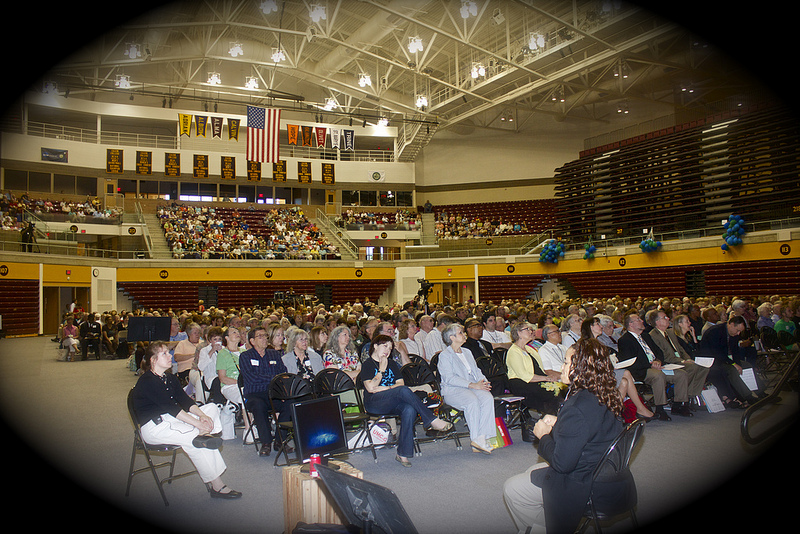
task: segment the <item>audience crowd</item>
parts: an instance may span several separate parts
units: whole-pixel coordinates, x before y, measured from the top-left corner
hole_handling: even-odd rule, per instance
[[[100,198],[88,198],[82,202],[76,201],[41,199],[32,199],[26,193],[18,197],[8,190],[0,194],[0,224],[3,230],[23,230],[25,226],[24,213],[28,212],[37,218],[45,221],[94,223],[101,222],[117,222],[122,214],[122,208],[103,207]]]
[[[338,226],[350,230],[368,229],[369,230],[376,229],[417,230],[421,228],[422,223],[420,214],[416,212],[406,209],[399,209],[393,212],[360,212],[348,209],[334,219],[334,223]]]
[[[484,238],[501,236],[530,234],[525,221],[510,221],[501,216],[491,218],[470,217],[466,215],[449,214],[444,210],[435,217],[435,234],[438,239]]]
[[[157,207],[157,214],[174,258],[205,259],[290,259],[299,260],[340,259],[340,254],[337,248],[326,239],[317,226],[308,219],[299,206],[266,210],[256,210],[252,207],[245,212],[247,216],[235,209],[229,211],[202,206],[188,206],[174,203],[167,206]]]

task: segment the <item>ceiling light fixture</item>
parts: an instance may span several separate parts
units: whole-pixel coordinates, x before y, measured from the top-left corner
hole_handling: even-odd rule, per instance
[[[314,23],[318,23],[321,20],[326,20],[327,18],[326,7],[321,5],[315,4],[311,4],[309,15]]]
[[[532,52],[534,51],[545,48],[545,37],[539,33],[533,32],[529,36],[528,46]]]
[[[427,96],[419,94],[421,95],[417,95],[416,101],[415,104],[417,108],[422,109],[426,108],[428,104]]]
[[[277,48],[273,48],[271,58],[274,63],[278,63],[286,59],[286,57],[284,53],[281,49]]]
[[[240,55],[243,55],[242,43],[233,42],[231,43],[230,44],[229,53],[231,57],[235,58]]]
[[[115,82],[115,86],[121,89],[128,89],[131,87],[130,80],[130,76],[122,74],[123,75],[116,75]]]
[[[365,73],[361,73],[359,77],[359,79],[358,83],[360,87],[371,86],[372,84],[370,75],[369,75]]]
[[[477,16],[477,4],[472,0],[461,0],[461,4],[460,13],[463,19],[467,19],[471,16]]]
[[[325,104],[322,108],[326,110],[329,111],[336,109],[338,106],[334,98],[327,98]]]
[[[276,0],[265,0],[261,2],[260,7],[264,14],[269,14],[273,12],[277,12],[278,8]]]
[[[141,45],[134,43],[128,43],[123,53],[130,59],[136,59],[142,57],[141,50]]]
[[[381,117],[378,121],[377,125],[380,126],[384,127],[388,126],[388,119],[384,117]]]
[[[247,78],[246,76],[246,81],[245,88],[251,90],[257,90],[259,87],[259,83],[257,77],[253,76],[248,76]]]
[[[409,53],[423,52],[423,46],[421,38],[419,36],[409,37],[408,49]]]
[[[219,73],[215,72],[210,72],[209,74],[207,83],[211,85],[220,85],[221,83],[221,78]]]
[[[479,77],[484,77],[486,74],[486,69],[482,64],[478,63],[473,63],[471,74],[472,79],[476,79]]]

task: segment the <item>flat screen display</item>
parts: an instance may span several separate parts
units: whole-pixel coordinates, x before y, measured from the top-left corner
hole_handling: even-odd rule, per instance
[[[295,403],[291,405],[298,459],[306,463],[312,454],[318,454],[323,458],[347,450],[347,441],[340,398],[334,395]]]

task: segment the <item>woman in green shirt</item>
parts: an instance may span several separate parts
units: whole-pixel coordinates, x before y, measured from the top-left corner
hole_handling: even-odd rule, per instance
[[[230,327],[223,330],[222,340],[224,347],[217,352],[216,367],[221,386],[221,391],[224,397],[230,401],[239,405],[244,409],[244,404],[238,384],[239,372],[239,356],[241,352],[241,333],[236,327]],[[248,424],[248,418],[244,416],[245,428],[245,436],[249,429]]]

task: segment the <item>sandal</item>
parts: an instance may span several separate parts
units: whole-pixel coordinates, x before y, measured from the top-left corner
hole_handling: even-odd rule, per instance
[[[219,491],[209,488],[209,491],[211,498],[234,499],[242,497],[242,493],[231,489],[225,484]],[[224,493],[224,491],[227,487],[228,491]]]

